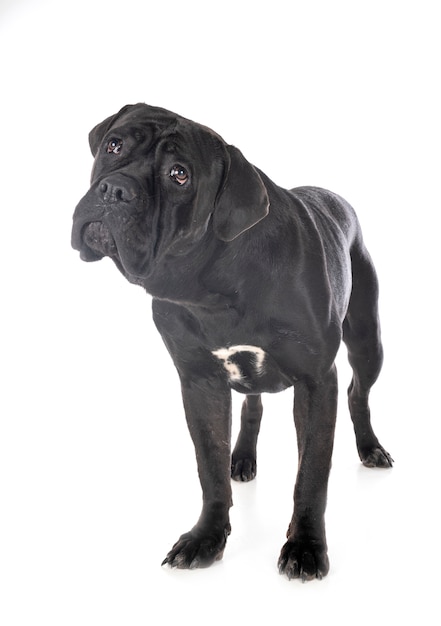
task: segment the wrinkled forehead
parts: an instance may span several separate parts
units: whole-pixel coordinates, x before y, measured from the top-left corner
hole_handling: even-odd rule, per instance
[[[177,126],[183,130],[188,130],[192,129],[195,134],[207,134],[218,139],[218,140],[223,141],[219,135],[209,128],[186,118],[171,111],[158,107],[151,106],[143,103],[132,105],[128,105],[122,109],[114,118],[111,125],[112,128],[124,126],[149,130],[153,134],[159,134],[168,129],[172,130]]]
[[[165,109],[144,104],[137,104],[124,107],[116,117],[115,123],[129,123],[143,125],[155,125],[164,128],[176,122],[181,116]]]
[[[104,138],[109,137],[109,133],[114,134],[123,133],[129,133],[137,128],[139,133],[144,132],[152,138],[167,127],[175,123],[178,116],[170,112],[143,104],[127,105],[115,114],[105,119],[94,127],[89,134],[89,143],[93,156],[96,156],[99,148]]]
[[[179,116],[166,110],[146,105],[132,105],[122,110],[111,122],[105,134],[114,133],[130,134],[142,136],[143,140],[148,143],[152,143],[161,135],[166,131],[173,132],[178,122]]]
[[[207,153],[213,153],[213,157],[219,154],[225,144],[224,140],[215,132],[209,128],[165,109],[144,104],[138,104],[125,106],[109,123],[104,134],[107,138],[113,134],[129,135],[142,142],[144,149],[157,143],[160,138],[169,138],[167,143],[170,147],[174,145],[180,149],[195,150],[201,156],[208,156]]]

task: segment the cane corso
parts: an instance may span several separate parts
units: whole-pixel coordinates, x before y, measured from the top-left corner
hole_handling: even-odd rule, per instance
[[[294,387],[294,415],[298,448],[298,471],[294,494],[294,510],[278,562],[279,571],[289,578],[311,579],[326,576],[329,568],[324,518],[337,406],[337,377],[334,361],[342,338],[346,344],[353,375],[347,396],[361,462],[368,467],[391,467],[392,459],[379,442],[371,426],[368,396],[383,364],[378,313],[378,283],[373,264],[363,242],[359,224],[351,206],[336,194],[314,186],[283,190],[244,158],[243,154],[210,129],[171,112],[142,104],[128,105],[90,131],[89,140],[94,159],[90,189],[77,206],[73,218],[72,244],[86,262],[109,256],[129,282],[142,286],[153,298],[153,317],[179,374],[186,417],[195,448],[203,498],[202,512],[196,524],[176,542],[163,562],[178,568],[204,567],[221,558],[230,532],[229,509],[232,504],[230,479],[249,481],[256,476],[256,447],[262,413],[261,395]],[[241,430],[232,454],[230,443],[232,389],[245,395],[241,415]]]

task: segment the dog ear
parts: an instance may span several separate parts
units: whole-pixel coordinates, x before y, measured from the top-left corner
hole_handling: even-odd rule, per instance
[[[126,105],[117,113],[107,118],[92,129],[89,134],[89,143],[92,154],[95,157],[99,147],[105,135],[110,128],[117,119],[128,109],[134,105]]]
[[[228,242],[233,240],[267,216],[269,209],[269,198],[265,187],[257,171],[245,158],[237,148],[228,145],[226,148],[230,158],[230,162],[223,188],[216,199],[213,217],[213,223],[215,234],[220,240]]]

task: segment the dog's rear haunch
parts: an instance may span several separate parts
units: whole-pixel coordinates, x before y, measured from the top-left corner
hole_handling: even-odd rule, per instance
[[[336,194],[319,188],[305,187],[288,190],[281,188],[245,159],[241,152],[208,128],[163,109],[140,104],[127,106],[95,127],[88,136],[94,159],[91,187],[77,206],[73,220],[72,244],[86,262],[109,256],[129,281],[142,286],[153,296],[153,317],[180,376],[185,414],[195,447],[204,505],[196,525],[176,542],[163,562],[178,568],[204,567],[221,558],[230,532],[231,480],[248,481],[256,476],[256,447],[262,413],[261,394],[293,387],[299,463],[294,495],[294,510],[277,565],[288,578],[313,579],[326,575],[329,568],[324,518],[337,406],[337,377],[334,362],[341,340],[345,341],[353,374],[349,389],[349,403],[359,457],[365,466],[391,468],[392,459],[379,442],[371,426],[368,396],[381,368],[383,356],[378,315],[378,284],[373,264],[363,242],[359,224],[351,206]],[[239,438],[231,453],[231,389],[244,394]]]

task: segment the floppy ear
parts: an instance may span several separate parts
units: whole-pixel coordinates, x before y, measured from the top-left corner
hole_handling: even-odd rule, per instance
[[[110,128],[117,119],[129,108],[134,105],[126,105],[117,113],[107,118],[102,122],[97,125],[90,131],[89,136],[89,143],[92,154],[95,157],[99,147],[105,135]]]
[[[216,200],[213,218],[213,225],[216,236],[223,241],[227,242],[231,241],[266,217],[269,211],[269,197],[261,178],[255,168],[247,161],[239,150],[233,146],[225,146],[231,160],[223,187]]]

